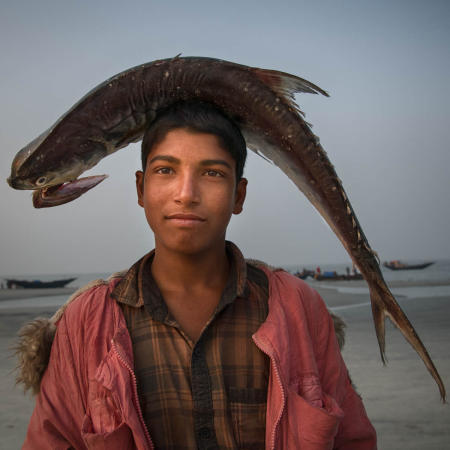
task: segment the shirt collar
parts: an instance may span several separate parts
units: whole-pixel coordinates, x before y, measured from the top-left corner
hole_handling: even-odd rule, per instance
[[[119,302],[134,307],[141,307],[145,305],[153,315],[163,316],[167,316],[167,308],[158,287],[154,281],[150,270],[155,251],[156,250],[152,250],[133,265],[128,271],[122,280],[116,286],[111,294],[114,299]],[[230,241],[226,241],[226,248],[227,254],[230,260],[230,272],[228,281],[219,304],[219,309],[223,308],[226,304],[231,303],[237,297],[247,297],[249,290],[247,284],[247,267],[245,259],[237,246]]]

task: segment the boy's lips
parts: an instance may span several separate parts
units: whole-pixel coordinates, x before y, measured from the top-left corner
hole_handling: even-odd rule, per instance
[[[183,225],[192,225],[207,221],[204,218],[195,214],[189,213],[176,213],[166,216],[166,219],[178,224]]]

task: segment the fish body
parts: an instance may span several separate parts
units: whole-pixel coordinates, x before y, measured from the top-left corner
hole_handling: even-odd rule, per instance
[[[445,387],[428,353],[413,327],[389,290],[383,278],[376,255],[369,245],[334,167],[294,101],[294,94],[298,92],[328,94],[317,86],[304,79],[282,72],[255,68],[217,59],[198,57],[175,57],[138,66],[114,76],[91,91],[75,105],[50,128],[16,155],[8,182],[14,188],[35,190],[33,200],[36,207],[54,206],[74,199],[98,183],[101,176],[82,182],[78,177],[108,155],[131,143],[141,139],[146,128],[161,110],[178,101],[197,99],[215,105],[239,126],[250,149],[264,156],[280,167],[316,208],[335,233],[366,280],[370,290],[373,317],[383,363],[385,361],[384,318],[389,317],[420,356],[438,385],[442,399],[445,399]]]

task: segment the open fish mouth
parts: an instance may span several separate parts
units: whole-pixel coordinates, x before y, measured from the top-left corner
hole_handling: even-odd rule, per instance
[[[79,197],[89,190],[96,186],[109,176],[105,174],[106,175],[99,175],[84,177],[68,182],[39,189],[33,192],[33,206],[36,208],[44,208],[62,205],[62,204],[70,202]]]

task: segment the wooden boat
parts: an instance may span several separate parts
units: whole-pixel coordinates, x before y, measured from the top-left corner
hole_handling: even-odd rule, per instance
[[[412,264],[412,265],[404,263],[398,260],[393,260],[395,261],[385,262],[384,261],[383,266],[388,268],[392,270],[416,270],[423,269],[435,263],[433,262],[427,262],[419,264]]]
[[[342,281],[359,280],[363,280],[363,278],[362,274],[358,273],[354,274],[339,274],[335,272],[328,272],[326,271],[322,273],[317,273],[314,275],[314,279],[318,281]]]
[[[64,287],[68,284],[77,278],[68,278],[65,279],[50,281],[33,280],[33,281],[22,280],[12,279],[6,279],[7,288],[11,289],[18,288],[32,289],[47,288],[59,288]]]
[[[301,279],[305,280],[306,279],[309,277],[313,278],[315,273],[315,270],[303,269],[302,272],[297,271],[294,275]]]

